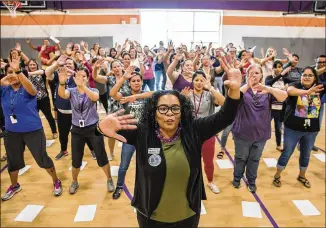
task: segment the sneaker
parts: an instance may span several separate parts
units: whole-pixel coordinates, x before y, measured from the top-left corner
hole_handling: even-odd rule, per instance
[[[60,151],[60,152],[55,158],[55,160],[59,160],[65,156],[68,156],[68,152],[66,151]]]
[[[110,153],[109,152],[108,159],[110,161],[112,161],[114,157],[114,155]]]
[[[2,198],[3,202],[4,201],[11,199],[14,195],[22,190],[22,189],[19,184],[18,182],[16,186],[12,186],[12,185],[10,186],[5,194]]]
[[[256,185],[248,185],[248,188],[249,192],[255,193],[257,189]]]
[[[114,184],[112,179],[111,179],[107,181],[107,188],[109,192],[113,192],[115,188]]]
[[[221,192],[220,191],[216,184],[214,183],[208,183],[207,185],[213,193],[217,194]]]
[[[240,181],[233,180],[232,183],[232,185],[236,188],[240,188],[241,186],[241,185]]]
[[[63,192],[62,185],[61,181],[58,179],[54,184],[54,190],[53,192],[54,196],[60,196],[62,193]]]
[[[79,187],[79,186],[78,182],[73,181],[73,182],[70,187],[69,189],[69,193],[71,194],[75,194],[77,191]]]
[[[94,151],[91,151],[91,153],[93,160],[96,160],[96,157]]]
[[[312,150],[314,151],[318,151],[318,148],[315,146],[313,146]]]
[[[123,191],[123,187],[117,187],[114,192],[113,195],[113,199],[118,199]]]

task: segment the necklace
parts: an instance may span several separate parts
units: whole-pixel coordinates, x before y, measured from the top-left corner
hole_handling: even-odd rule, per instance
[[[161,141],[163,143],[171,143],[175,141],[179,138],[181,130],[181,126],[180,128],[179,126],[174,136],[168,139],[165,139],[161,134],[159,130],[160,129],[156,129],[155,131],[157,136]]]

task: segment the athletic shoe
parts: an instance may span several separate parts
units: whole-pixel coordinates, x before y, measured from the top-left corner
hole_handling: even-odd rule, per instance
[[[121,195],[121,194],[123,191],[123,187],[116,187],[116,188],[113,194],[113,199],[118,199]]]
[[[54,196],[60,196],[62,193],[63,192],[62,185],[61,181],[58,179],[54,184],[54,190],[53,192]]]
[[[248,185],[248,188],[249,192],[255,193],[257,189],[256,185]]]
[[[108,159],[110,161],[112,161],[114,157],[114,155],[110,153],[109,152]]]
[[[240,188],[241,186],[240,181],[233,180],[232,183],[232,185],[236,188]]]
[[[318,151],[318,148],[315,146],[313,146],[312,150],[314,151]]]
[[[55,158],[55,160],[59,160],[65,156],[68,156],[68,152],[66,151],[60,151],[60,152]]]
[[[69,193],[71,194],[75,194],[77,191],[79,187],[79,186],[78,182],[73,181],[69,189]]]
[[[91,153],[93,160],[96,160],[96,157],[94,151],[91,151]]]
[[[207,185],[213,193],[217,194],[221,192],[220,191],[216,184],[212,182],[213,183],[208,183]]]
[[[115,188],[112,178],[108,180],[107,183],[107,188],[109,192],[113,192]]]
[[[19,184],[18,182],[16,185],[17,186],[13,186],[11,185],[8,189],[5,194],[2,198],[3,201],[6,201],[10,199],[17,193],[21,191],[22,189]]]

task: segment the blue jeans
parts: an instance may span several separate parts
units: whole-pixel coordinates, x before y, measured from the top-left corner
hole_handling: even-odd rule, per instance
[[[222,95],[223,93],[222,89],[223,85],[223,82],[222,77],[215,77],[214,84],[214,88],[217,89],[218,89],[218,90]]]
[[[234,124],[232,124],[228,126],[223,130],[221,138],[221,148],[224,149],[225,149],[225,148],[227,141],[229,135],[232,129],[233,125]]]
[[[154,91],[155,81],[155,77],[152,77],[154,78],[148,80],[148,79],[143,80],[143,83],[142,90],[145,91],[146,85],[147,85],[150,91]]]
[[[163,84],[163,71],[161,70],[159,71],[155,71],[155,91],[157,91],[162,90]]]
[[[248,181],[249,185],[255,185],[259,163],[264,147],[266,143],[266,140],[260,141],[251,141],[238,138],[234,137],[235,147],[235,160],[234,173],[233,173],[235,181],[239,182],[243,176],[245,170],[246,168],[246,177]]]
[[[321,104],[321,106],[319,112],[319,119],[320,129],[322,127],[322,123],[324,115],[325,104]]]
[[[272,110],[271,115],[272,115],[272,119],[274,119],[274,124],[275,132],[276,142],[277,146],[281,146],[281,136],[282,138],[281,129],[282,124],[281,119],[281,111],[276,110]]]
[[[118,173],[117,187],[123,187],[123,186],[125,179],[126,173],[129,167],[131,159],[135,151],[135,147],[131,145],[124,143],[123,142],[121,153],[121,160],[119,168]]]
[[[318,132],[302,132],[293,130],[285,127],[284,130],[284,150],[280,156],[278,160],[277,168],[280,170],[286,169],[285,168],[290,158],[293,153],[296,146],[299,141],[300,144],[300,149],[299,166],[301,171],[303,171],[307,169],[309,162],[310,157],[310,153],[313,147]]]

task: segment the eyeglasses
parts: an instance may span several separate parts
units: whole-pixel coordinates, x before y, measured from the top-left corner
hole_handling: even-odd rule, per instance
[[[326,64],[326,61],[319,61],[321,62],[316,62],[319,64]]]
[[[170,109],[172,113],[175,114],[180,114],[181,110],[181,107],[178,105],[173,105],[169,107],[170,106],[164,105],[159,105],[161,106],[157,106],[157,109],[160,114],[167,114],[169,111]]]
[[[312,74],[303,74],[302,77],[307,78],[313,78],[315,76]]]

